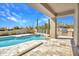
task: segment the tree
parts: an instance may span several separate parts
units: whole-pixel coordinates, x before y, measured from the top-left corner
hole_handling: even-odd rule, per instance
[[[27,33],[35,33],[35,31],[33,27],[32,26],[28,26],[30,27],[27,27]]]
[[[50,19],[48,19],[48,34],[50,34]]]
[[[44,26],[45,32],[45,34],[48,30],[48,24],[46,22]]]
[[[20,27],[18,26],[16,26],[12,29],[20,29]]]
[[[28,29],[32,30],[34,28],[31,26],[29,26]]]
[[[38,20],[37,18],[37,23],[36,28],[38,33]]]
[[[0,31],[5,31],[9,29],[3,27],[1,29],[0,27]]]

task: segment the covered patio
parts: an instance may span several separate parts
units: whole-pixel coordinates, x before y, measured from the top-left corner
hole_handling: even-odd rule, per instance
[[[28,3],[28,5],[29,5],[43,13],[51,18],[53,20],[50,20],[50,34],[49,32],[51,38],[52,37],[53,39],[57,39],[57,28],[56,30],[57,26],[57,22],[56,18],[59,17],[63,16],[70,15],[74,16],[75,20],[74,25],[74,37],[71,41],[73,51],[74,55],[79,55],[79,47],[78,49],[79,45],[79,32],[78,34],[79,30],[79,4],[73,3]]]

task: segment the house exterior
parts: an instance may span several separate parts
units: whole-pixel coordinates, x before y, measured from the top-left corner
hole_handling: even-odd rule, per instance
[[[57,38],[57,29],[56,31],[57,25],[56,18],[59,17],[70,15],[74,16],[75,21],[74,21],[74,36],[73,34],[74,38],[73,38],[75,45],[74,43],[75,48],[79,47],[79,4],[77,3],[28,3],[29,5],[38,10],[46,15],[50,17],[50,36],[53,38]],[[69,31],[68,35],[72,35],[71,31],[72,33],[73,30],[69,29],[67,30]]]

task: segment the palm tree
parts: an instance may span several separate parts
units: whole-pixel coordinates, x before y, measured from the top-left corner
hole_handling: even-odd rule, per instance
[[[36,27],[38,33],[38,18],[37,20],[37,26]]]
[[[44,34],[45,27],[46,26],[42,25],[42,31]]]
[[[34,28],[31,26],[29,26],[28,29],[32,30]]]
[[[48,29],[48,24],[46,22],[42,27],[44,31],[44,33],[46,33]]]
[[[12,29],[16,30],[14,29],[20,29],[20,27],[19,26],[16,26]]]
[[[46,22],[45,24],[45,33],[47,33],[48,28],[48,24]]]
[[[38,26],[39,31],[42,32],[43,32],[43,27],[42,26]]]
[[[50,34],[50,19],[48,19],[48,34]]]
[[[34,33],[35,31],[33,27],[32,26],[28,26],[30,27],[27,27],[27,33]]]

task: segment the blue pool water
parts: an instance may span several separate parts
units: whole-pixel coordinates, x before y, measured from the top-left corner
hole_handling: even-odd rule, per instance
[[[12,36],[8,37],[0,38],[0,47],[4,47],[13,45],[25,42],[35,40],[44,40],[46,38],[44,36],[40,35],[26,35],[28,36],[16,37]]]

